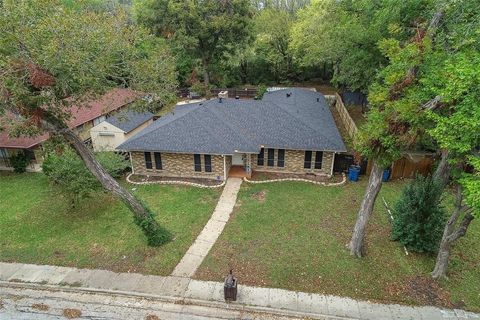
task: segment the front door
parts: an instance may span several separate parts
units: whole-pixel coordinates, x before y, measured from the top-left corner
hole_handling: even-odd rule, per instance
[[[238,153],[234,153],[232,157],[232,165],[239,166],[244,166],[243,154]]]

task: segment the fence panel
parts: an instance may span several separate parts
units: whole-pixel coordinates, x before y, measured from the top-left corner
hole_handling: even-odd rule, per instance
[[[349,136],[353,139],[356,134],[358,130],[358,129],[354,121],[348,112],[342,100],[341,96],[337,93],[335,93],[335,107],[346,130]]]

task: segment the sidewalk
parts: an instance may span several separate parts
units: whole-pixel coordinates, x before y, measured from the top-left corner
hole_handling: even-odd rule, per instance
[[[228,179],[215,209],[211,217],[200,234],[175,268],[171,276],[184,277],[192,277],[222,232],[226,224],[235,205],[237,197],[242,181],[240,178],[228,178]]]
[[[109,271],[9,263],[0,263],[0,293],[5,287],[34,284],[40,287],[77,292],[85,292],[106,293],[159,299],[166,302],[232,310],[239,310],[251,312],[263,312],[280,316],[307,317],[314,319],[336,318],[345,319],[421,319],[425,320],[448,319],[480,319],[480,315],[460,310],[449,310],[432,307],[415,307],[379,304],[339,297],[305,293],[276,289],[255,287],[239,285],[238,302],[225,303],[223,299],[223,283],[194,280],[189,278],[172,276],[166,277],[145,275],[130,273],[116,273]]]

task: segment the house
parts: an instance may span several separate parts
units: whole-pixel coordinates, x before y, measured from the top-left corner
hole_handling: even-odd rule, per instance
[[[129,89],[118,88],[110,91],[105,94],[98,99],[89,103],[85,106],[72,106],[71,110],[72,116],[68,124],[69,127],[74,130],[83,141],[88,144],[90,141],[90,129],[102,122],[110,115],[139,98],[139,94]],[[7,130],[0,131],[0,170],[12,170],[11,164],[9,159],[13,155],[23,151],[29,162],[27,169],[29,171],[40,171],[43,160],[42,151],[42,145],[49,137],[48,133],[33,137],[27,137],[9,138],[8,125],[9,118],[5,117],[0,119],[2,123]]]
[[[290,88],[266,93],[262,100],[250,100],[230,99],[221,97],[201,102],[178,106],[171,112],[120,145],[117,149],[130,152],[134,174],[173,177],[195,177],[225,180],[231,171],[242,171],[247,178],[254,171],[266,171],[286,173],[295,173],[332,175],[335,153],[347,151],[325,99],[321,93],[299,88]]]
[[[138,112],[130,110],[131,111],[121,111],[110,117],[108,117],[102,122],[90,129],[90,135],[93,148],[95,152],[102,151],[114,151],[119,145],[145,128],[153,122],[154,113],[148,112]]]

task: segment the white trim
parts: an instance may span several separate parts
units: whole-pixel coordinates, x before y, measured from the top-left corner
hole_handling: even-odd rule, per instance
[[[333,176],[334,164],[336,152],[333,153],[333,154],[331,166],[331,171],[330,175]]]
[[[131,163],[132,173],[130,174],[134,174],[134,169],[133,162],[131,154],[131,152],[129,152],[129,156],[130,162]]]
[[[224,155],[222,155],[223,159],[224,169],[224,180],[225,182],[227,178],[226,165],[226,156]]]

